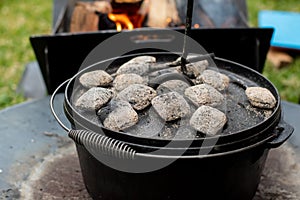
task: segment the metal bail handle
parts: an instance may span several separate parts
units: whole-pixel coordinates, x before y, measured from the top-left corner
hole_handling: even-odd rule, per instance
[[[69,129],[60,119],[56,113],[54,107],[54,102],[55,98],[58,93],[59,90],[71,80],[69,79],[67,79],[67,80],[60,84],[55,90],[52,94],[50,100],[50,108],[51,112],[55,119],[59,124],[62,128],[68,132],[70,131],[70,127]]]

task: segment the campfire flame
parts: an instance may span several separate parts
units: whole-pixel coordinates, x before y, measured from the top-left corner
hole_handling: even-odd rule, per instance
[[[119,32],[123,30],[124,29],[133,30],[134,28],[134,27],[133,23],[132,23],[127,15],[128,14],[117,14],[109,13],[108,15],[109,19],[113,21],[114,23],[115,21],[117,31]]]
[[[200,26],[199,24],[195,24],[194,27],[195,28],[197,29],[201,27]]]

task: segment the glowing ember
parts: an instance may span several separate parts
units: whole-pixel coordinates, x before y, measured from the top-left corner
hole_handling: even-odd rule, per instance
[[[172,22],[172,18],[168,17],[166,20],[166,21],[168,24]]]
[[[200,25],[199,24],[195,24],[194,27],[195,28],[200,28]]]
[[[111,14],[108,14],[109,19],[115,22],[116,24],[117,31],[119,32],[124,29],[133,30],[134,28],[133,24],[130,20],[128,16],[125,14],[115,14],[109,13]]]

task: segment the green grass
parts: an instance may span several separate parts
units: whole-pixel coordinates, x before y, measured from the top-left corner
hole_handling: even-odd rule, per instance
[[[274,68],[271,64],[267,62],[263,73],[276,87],[279,91],[281,98],[288,101],[296,103],[299,103],[300,97],[300,59],[298,56],[298,58],[294,60],[294,63],[287,67],[282,69],[278,69]]]
[[[247,0],[248,9],[249,21],[251,26],[256,26],[258,25],[257,20],[258,14],[260,10],[276,10],[285,11],[300,12],[300,7],[299,0]]]
[[[16,0],[0,0],[0,13],[1,17],[0,24],[0,72],[1,76],[0,81],[0,109],[19,103],[25,100],[20,94],[16,94],[16,89],[22,75],[25,65],[29,62],[35,60],[35,57],[29,41],[29,35],[47,34],[51,32],[52,20],[52,0],[26,0],[22,1]],[[296,58],[293,64],[283,69],[276,69],[267,62],[264,71],[264,75],[270,79],[275,85],[279,89],[282,99],[298,103],[300,95],[300,58]],[[257,26],[257,18],[259,10],[279,10],[300,12],[300,7],[299,0],[247,0],[250,26]]]
[[[0,81],[0,109],[19,103],[25,100],[21,95],[15,92],[22,75],[26,63],[35,60],[35,57],[29,41],[29,36],[31,35],[45,33],[50,33],[51,29],[52,11],[52,0],[26,0],[22,1],[16,0],[0,0],[0,13],[1,17],[0,24],[0,72],[1,76]]]

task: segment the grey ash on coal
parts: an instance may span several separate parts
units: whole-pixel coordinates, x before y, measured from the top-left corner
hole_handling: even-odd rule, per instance
[[[102,70],[94,70],[96,71],[88,72],[82,75],[79,79],[79,81],[84,87],[89,88],[96,87],[100,86],[100,87],[104,86],[105,87],[110,85],[113,80],[113,77],[106,72]]]
[[[245,92],[251,104],[256,107],[266,109],[271,109],[275,107],[276,105],[276,100],[272,93],[268,90],[266,88],[258,87],[248,87]]]
[[[223,128],[226,123],[227,119],[225,114],[217,109],[212,107],[203,105],[198,108],[195,112],[191,118],[190,122],[191,126],[195,128],[196,130],[206,134],[210,136],[213,136],[221,132]]]
[[[155,57],[151,56],[138,56],[116,67],[115,71],[110,70],[110,74],[101,70],[96,70],[82,74],[79,78],[80,86],[78,91],[85,91],[79,97],[74,99],[75,108],[82,113],[89,112],[98,113],[93,118],[89,113],[85,117],[89,120],[111,130],[125,132],[129,134],[147,137],[162,138],[173,138],[178,130],[182,137],[183,132],[187,138],[195,137],[212,136],[219,134],[228,134],[239,131],[254,125],[264,120],[270,116],[270,112],[275,106],[277,102],[275,98],[270,91],[265,88],[257,87],[242,88],[233,83],[227,75],[232,73],[224,70],[219,72],[216,68],[210,66],[206,60],[188,64],[187,68],[189,80],[182,73],[179,66],[170,67],[168,62],[157,63]],[[164,80],[170,74],[172,74],[172,78]],[[160,80],[155,86],[151,83]],[[241,123],[235,123],[238,117]]]
[[[202,84],[202,83],[210,85],[219,91],[222,91],[228,88],[230,80],[229,77],[221,73],[217,72],[213,70],[204,70],[203,73],[198,76],[197,75],[196,82],[198,84]]]
[[[114,81],[113,82],[113,86],[116,91],[119,92],[133,84],[142,84],[146,85],[147,83],[147,81],[142,77],[137,74],[133,74],[132,73],[128,74],[121,74],[115,77]]]
[[[221,105],[225,100],[224,96],[221,93],[211,86],[206,84],[201,84],[199,85],[193,86],[186,89],[184,95],[189,99],[197,106],[205,105],[212,106],[212,107]]]
[[[152,99],[157,95],[156,91],[152,88],[151,87],[140,84],[133,84],[131,85],[130,85],[126,88],[116,95],[116,100],[122,100],[126,101],[130,103],[134,109],[138,110],[142,110],[149,106],[151,102]]]
[[[97,110],[104,106],[106,104],[111,100],[113,96],[113,92],[111,90],[104,88],[98,87],[94,87],[90,89],[81,96],[78,99],[75,104],[76,107],[80,109],[85,110],[92,111]]]
[[[156,97],[152,99],[152,104],[157,113],[166,121],[171,121],[185,117],[190,113],[190,107],[186,100],[185,100],[183,96],[176,92],[168,92],[170,93],[163,94]]]
[[[138,115],[128,102],[124,101],[109,101],[111,102],[107,105],[103,107],[98,111],[97,115],[101,117],[104,117],[103,124],[106,127],[112,130],[117,131],[123,130],[130,127],[134,125],[138,122]]]

